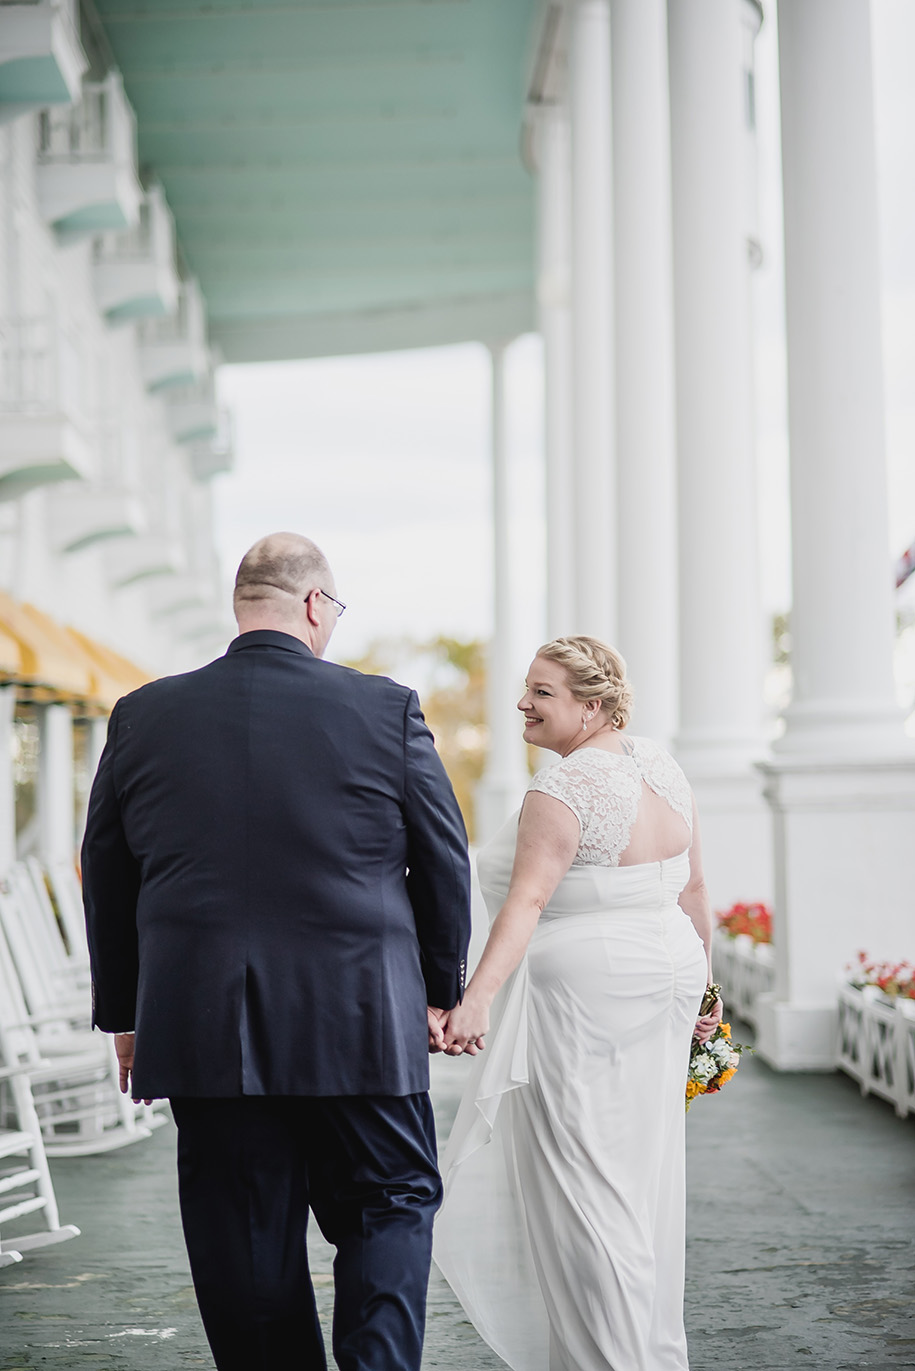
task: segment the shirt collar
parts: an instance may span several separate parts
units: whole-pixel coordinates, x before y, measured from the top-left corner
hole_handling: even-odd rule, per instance
[[[265,629],[248,631],[236,637],[227,648],[226,655],[239,651],[259,647],[273,647],[296,653],[309,658],[314,658],[314,653],[304,642],[292,635],[276,630]]]

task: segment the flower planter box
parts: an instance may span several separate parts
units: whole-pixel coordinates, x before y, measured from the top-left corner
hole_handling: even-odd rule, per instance
[[[772,944],[756,943],[747,934],[730,937],[718,931],[714,934],[713,961],[715,979],[721,985],[727,1012],[734,1012],[751,1025],[756,1026],[756,1002],[759,995],[772,989],[774,984],[774,949]]]
[[[839,1040],[837,1054],[837,1066],[859,1083],[862,1095],[873,1094],[893,1104],[900,1118],[915,1112],[915,1001],[908,999],[892,999],[873,986],[859,988],[844,982],[839,989]]]

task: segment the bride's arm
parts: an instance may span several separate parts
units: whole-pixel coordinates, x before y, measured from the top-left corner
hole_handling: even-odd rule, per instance
[[[690,872],[689,880],[680,895],[679,904],[692,922],[703,943],[706,952],[708,983],[712,984],[712,945],[713,923],[710,899],[704,877],[697,807],[693,797],[693,812],[692,841],[689,852]],[[723,1006],[720,998],[711,1013],[697,1020],[695,1036],[703,1042],[709,1037],[722,1016]]]
[[[713,978],[711,962],[713,922],[709,895],[704,876],[697,807],[693,797],[692,838],[689,854],[690,873],[688,881],[679,898],[680,906],[691,920],[705,948],[708,967],[709,984]]]
[[[562,801],[535,790],[526,795],[519,824],[514,861],[508,894],[492,926],[484,952],[461,1001],[443,1021],[445,1050],[455,1056],[465,1050],[473,1054],[489,1027],[489,1009],[497,991],[520,962],[541,913],[574,860],[579,844],[580,830],[578,818]]]

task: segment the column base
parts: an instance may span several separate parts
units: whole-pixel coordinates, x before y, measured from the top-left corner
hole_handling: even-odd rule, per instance
[[[868,760],[846,757],[814,761],[780,756],[760,766],[774,819],[776,892],[774,933],[776,972],[774,993],[760,997],[757,1006],[761,1056],[779,1069],[832,1069],[836,1059],[837,986],[860,949],[879,959],[899,960],[912,954],[911,890],[915,889],[915,844],[911,841],[915,814],[915,756]]]
[[[838,1016],[837,1005],[797,1005],[777,1000],[775,992],[764,992],[756,1000],[757,1032],[756,1051],[766,1063],[778,1071],[833,1071],[836,1065]]]

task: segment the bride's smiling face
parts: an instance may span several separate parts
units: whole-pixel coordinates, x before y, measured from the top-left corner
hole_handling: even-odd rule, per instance
[[[556,663],[541,657],[536,657],[529,668],[525,692],[516,706],[525,717],[524,736],[526,741],[543,748],[564,753],[582,732],[583,718],[593,718],[593,706],[586,705],[574,697],[568,685],[565,670]]]

